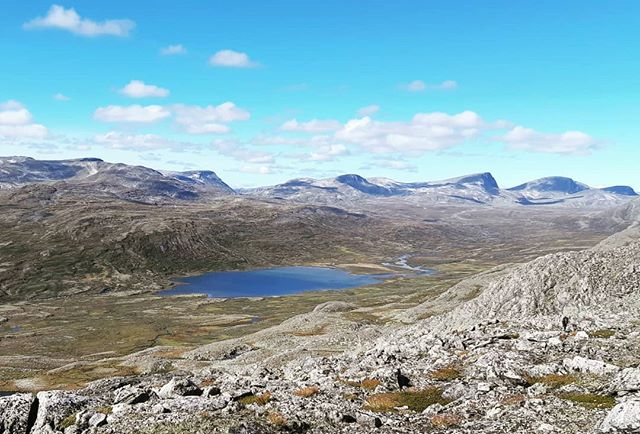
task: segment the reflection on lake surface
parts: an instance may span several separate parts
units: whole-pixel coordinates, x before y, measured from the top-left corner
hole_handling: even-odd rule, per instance
[[[366,275],[353,274],[340,269],[319,267],[281,267],[277,268],[243,271],[212,272],[190,277],[182,278],[177,281],[178,285],[171,289],[159,292],[163,295],[206,294],[210,297],[247,297],[287,295],[307,291],[351,288],[378,283],[392,275],[388,274]]]

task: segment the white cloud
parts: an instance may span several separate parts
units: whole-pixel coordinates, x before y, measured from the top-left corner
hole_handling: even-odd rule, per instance
[[[406,90],[410,91],[411,92],[416,92],[423,91],[426,89],[426,85],[423,81],[419,80],[415,80],[405,85]]]
[[[136,105],[125,106],[109,105],[110,106],[98,108],[94,113],[94,119],[104,122],[120,122],[143,123],[152,123],[167,118],[172,114],[165,107],[158,105],[150,105],[146,106]]]
[[[158,97],[162,98],[168,96],[170,92],[168,89],[162,88],[154,85],[150,85],[146,84],[142,81],[138,80],[133,80],[130,82],[120,90],[120,94],[133,98]]]
[[[114,131],[95,136],[94,143],[113,149],[134,150],[154,150],[163,149],[180,150],[195,147],[196,145],[183,142],[175,141],[153,134],[131,134]]]
[[[246,53],[225,49],[217,52],[209,58],[209,62],[211,65],[220,67],[243,68],[250,68],[258,66],[258,63],[252,61]]]
[[[122,36],[128,36],[130,32],[136,25],[133,21],[126,19],[112,19],[98,22],[85,18],[80,17],[78,13],[72,8],[66,9],[62,6],[56,5],[52,5],[48,11],[46,16],[36,18],[24,24],[24,29],[49,28],[54,28],[68,31],[75,34],[90,37],[102,35]]]
[[[458,83],[456,81],[452,80],[446,80],[442,82],[441,83],[432,85],[431,87],[432,89],[441,90],[452,90],[457,88],[458,87]]]
[[[336,120],[316,120],[304,123],[291,120],[282,125],[280,130],[306,132],[309,136],[284,137],[273,135],[263,135],[255,137],[250,141],[252,145],[275,146],[285,145],[311,148],[310,153],[297,156],[300,158],[321,161],[328,161],[349,153],[349,148],[353,145],[372,153],[416,156],[426,152],[452,148],[468,141],[482,137],[486,131],[499,128],[496,123],[486,123],[476,112],[466,111],[456,114],[450,114],[438,112],[415,114],[410,121],[377,121],[367,116],[350,120],[342,125]],[[328,130],[337,130],[331,134],[316,134]],[[403,168],[400,163],[395,163],[395,167],[399,169]]]
[[[333,160],[337,157],[342,156],[349,154],[348,150],[346,146],[342,144],[330,144],[332,145],[322,146],[308,155],[307,159],[311,161],[329,161]]]
[[[475,112],[466,111],[453,115],[438,112],[430,113],[418,113],[408,122],[385,122],[375,121],[368,117],[350,120],[336,133],[334,138],[340,141],[356,144],[370,151],[378,153],[399,152],[411,154],[418,154],[430,151],[449,148],[460,144],[470,139],[477,138],[483,130],[489,127]]]
[[[160,54],[167,56],[176,55],[186,54],[187,52],[186,48],[181,44],[175,44],[173,45],[169,45],[165,47],[160,50]]]
[[[427,90],[452,90],[458,88],[458,83],[453,80],[446,80],[439,83],[432,84],[428,84],[421,80],[415,80],[411,82],[400,86],[405,90],[411,92],[421,92]]]
[[[588,154],[601,143],[587,134],[579,131],[569,131],[559,134],[551,134],[539,132],[532,129],[520,126],[516,126],[505,134],[495,138],[504,143],[511,149],[522,150],[545,153],[570,154],[574,154],[583,155]]]
[[[57,93],[53,95],[53,99],[60,101],[69,101],[70,99],[71,98],[61,93]]]
[[[173,115],[176,124],[188,134],[216,134],[229,132],[230,128],[227,124],[234,121],[242,121],[250,118],[250,114],[247,110],[237,107],[233,102],[226,102],[216,106],[193,106],[178,104],[170,106],[152,105],[143,106],[139,105],[122,106],[114,105],[98,108],[94,114],[94,118],[99,121],[108,122],[153,123],[168,118]]]
[[[33,117],[29,111],[20,103],[14,100],[10,100],[0,104],[0,137],[8,139],[18,139],[22,138],[39,139],[45,138],[48,134],[48,130],[45,126],[33,122]]]
[[[369,105],[359,109],[357,112],[358,116],[362,117],[367,116],[371,116],[375,114],[380,110],[380,106],[378,105]]]
[[[7,138],[37,138],[39,139],[44,138],[48,135],[48,131],[46,127],[42,125],[38,124],[16,125],[4,125],[0,124],[0,137]]]
[[[299,122],[295,119],[292,119],[285,122],[280,128],[283,131],[292,131],[313,133],[318,132],[333,131],[338,129],[341,127],[341,123],[335,120],[324,120],[314,119],[310,121],[306,122]]]
[[[22,125],[30,123],[32,120],[32,115],[23,105],[16,101],[10,100],[0,105],[0,125]]]
[[[176,123],[184,129],[188,134],[208,134],[225,133],[231,130],[226,124],[235,121],[243,121],[250,118],[250,114],[247,110],[237,107],[233,102],[226,102],[216,106],[211,105],[204,107],[199,106],[177,105],[172,107],[175,117]]]

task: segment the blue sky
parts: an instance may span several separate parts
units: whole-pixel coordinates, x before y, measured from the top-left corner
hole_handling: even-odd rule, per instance
[[[640,134],[640,3],[635,1],[321,1],[202,1],[110,2],[71,1],[60,2],[4,0],[0,22],[0,154],[53,159],[89,156],[171,170],[212,169],[234,186],[266,185],[301,176],[325,177],[349,172],[405,180],[430,180],[490,170],[502,185],[509,186],[541,176],[566,175],[595,186],[629,184],[640,189],[638,138]]]

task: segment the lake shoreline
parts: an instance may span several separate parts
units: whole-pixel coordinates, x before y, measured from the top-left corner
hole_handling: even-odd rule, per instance
[[[393,263],[372,264],[368,263],[346,264],[319,264],[295,265],[284,267],[263,267],[245,270],[214,271],[173,278],[171,286],[155,293],[161,296],[205,295],[209,298],[225,299],[234,298],[275,297],[294,295],[302,292],[321,291],[338,291],[352,288],[379,284],[394,278],[436,274],[437,270],[416,266],[410,266],[407,262],[412,255],[402,255]],[[263,280],[256,281],[251,277],[256,277]],[[365,270],[378,272],[362,272]]]

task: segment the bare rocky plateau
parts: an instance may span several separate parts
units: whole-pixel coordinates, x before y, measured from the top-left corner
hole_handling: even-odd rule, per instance
[[[552,253],[522,264],[503,265],[461,281],[437,297],[395,314],[397,321],[386,324],[367,324],[349,319],[359,307],[343,302],[330,302],[257,333],[198,347],[175,358],[167,357],[167,348],[157,347],[127,356],[128,363],[143,368],[140,374],[98,380],[81,389],[20,393],[0,398],[0,433],[265,433],[288,432],[330,433],[411,432],[491,433],[640,433],[640,227],[636,224],[584,251]]]

